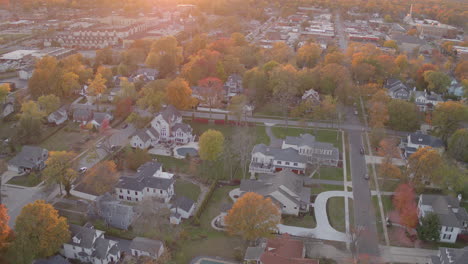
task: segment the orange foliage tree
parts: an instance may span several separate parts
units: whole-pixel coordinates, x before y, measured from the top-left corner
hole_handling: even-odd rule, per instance
[[[416,227],[418,220],[417,212],[417,208],[415,200],[415,193],[413,187],[409,184],[400,184],[395,191],[395,194],[393,199],[393,203],[394,207],[398,210],[400,217],[401,223],[407,227],[412,228]]]
[[[27,204],[21,211],[20,215],[17,217],[15,225],[16,236],[13,245],[15,259],[14,263],[31,263],[33,259],[49,257],[53,255],[59,250],[63,243],[67,242],[70,238],[70,234],[66,218],[59,216],[58,212],[52,205],[47,203],[43,200],[38,200],[33,203]]]
[[[184,79],[180,78],[176,78],[167,85],[166,92],[166,97],[168,102],[174,106],[179,109],[186,109],[194,105],[194,99],[190,96],[192,95],[192,91],[188,84]]]
[[[0,250],[1,250],[6,247],[11,230],[9,226],[8,227],[9,216],[7,210],[7,208],[2,204],[0,204]]]
[[[116,168],[116,164],[112,161],[104,161],[97,164],[88,171],[85,175],[83,181],[89,191],[91,191],[97,194],[103,194],[112,191],[119,178],[119,174],[117,172]]]
[[[241,235],[246,240],[253,241],[257,238],[267,236],[277,229],[277,225],[280,223],[281,217],[281,210],[272,202],[270,198],[265,198],[261,195],[252,192],[248,192],[238,199],[230,210],[225,218],[225,222],[229,233],[233,235]]]
[[[430,147],[423,147],[425,148],[420,148],[414,153],[410,157],[408,161],[408,175],[410,175],[410,180],[417,190],[418,189],[422,188],[424,181],[430,181],[434,183],[442,183],[442,176],[438,173],[444,161],[438,151]]]

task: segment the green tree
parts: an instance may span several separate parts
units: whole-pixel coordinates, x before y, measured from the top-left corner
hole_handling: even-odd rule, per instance
[[[137,101],[137,105],[143,109],[146,109],[154,113],[159,111],[166,97],[166,87],[170,81],[166,79],[158,79],[147,84],[143,87],[139,93],[139,97]]]
[[[72,152],[64,151],[51,151],[48,158],[46,162],[46,168],[42,171],[42,176],[48,184],[58,184],[60,188],[60,194],[62,191],[61,187],[63,186],[68,195],[70,195],[71,185],[73,180],[78,176],[75,170],[72,169],[72,160],[75,158],[76,154]]]
[[[96,56],[95,60],[97,64],[112,64],[113,62],[113,51],[110,47],[106,47],[106,48],[99,50],[96,51]]]
[[[13,245],[13,250],[15,254],[15,259],[14,263],[29,264],[35,259],[48,257],[53,255],[59,251],[60,247],[70,239],[70,234],[66,218],[59,216],[58,211],[51,205],[42,200],[38,200],[33,203],[27,204],[16,219],[15,226],[15,239]]]
[[[41,110],[45,112],[46,116],[47,115],[57,110],[60,106],[60,98],[55,95],[51,94],[49,95],[44,95],[39,97],[38,100],[38,104]]]
[[[146,60],[146,64],[150,67],[158,69],[161,76],[166,77],[170,74],[175,73],[183,60],[182,48],[178,46],[178,43],[175,37],[169,36],[157,40],[152,44],[150,52]]]
[[[119,181],[119,174],[116,169],[116,164],[112,161],[103,161],[97,164],[89,170],[88,170],[83,179],[83,182],[88,190],[99,195],[101,195],[114,189],[114,185]]]
[[[428,70],[430,71],[425,71],[423,75],[424,76],[424,80],[428,83],[427,87],[429,91],[432,91],[441,94],[445,94],[451,82],[451,81],[450,77],[446,74],[442,72],[438,71],[434,71]]]
[[[420,115],[418,110],[415,104],[407,101],[394,99],[389,102],[388,107],[389,119],[388,124],[392,129],[402,131],[414,131],[418,129],[420,125]]]
[[[224,144],[224,136],[220,131],[209,129],[203,133],[200,137],[199,144],[200,147],[199,152],[200,157],[202,160],[213,161],[217,160],[223,152]]]
[[[435,242],[439,241],[440,237],[440,224],[438,216],[434,213],[429,213],[421,219],[421,223],[419,227],[417,229],[418,235],[421,240],[428,241],[435,241]]]
[[[119,97],[125,98],[129,98],[133,100],[135,100],[137,97],[137,92],[135,88],[135,84],[131,82],[129,82],[127,78],[123,77],[121,77],[121,90],[119,94]]]
[[[143,150],[138,148],[134,149],[128,148],[125,151],[124,159],[124,163],[127,168],[135,171],[142,165],[147,162],[151,161],[152,159],[151,155],[145,150]]]
[[[464,128],[465,129],[459,129],[455,131],[448,141],[448,150],[451,155],[456,159],[461,161],[468,162],[468,129]]]
[[[432,122],[437,134],[446,142],[451,135],[460,127],[462,122],[466,121],[468,117],[468,107],[459,102],[449,101],[442,103],[438,104],[435,110],[434,110]]]
[[[72,92],[80,89],[79,77],[80,76],[73,72],[68,72],[64,74],[63,74],[60,80],[61,84],[61,92],[62,90],[61,96],[64,97],[71,96]]]
[[[24,139],[25,142],[31,142],[31,140],[40,138],[41,130],[40,126],[41,124],[41,120],[46,114],[40,110],[36,102],[31,100],[22,104],[21,109],[19,124],[20,131],[19,129],[20,134]]]
[[[385,47],[389,48],[398,49],[398,46],[396,41],[394,40],[386,40],[383,45]]]

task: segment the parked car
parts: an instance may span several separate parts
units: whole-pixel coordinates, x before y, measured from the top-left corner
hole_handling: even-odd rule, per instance
[[[369,176],[367,172],[364,176],[365,180],[369,180]]]
[[[360,154],[362,155],[366,154],[365,153],[363,146],[361,146],[360,149]]]
[[[358,111],[356,110],[354,110],[354,114],[357,115],[358,115]]]
[[[125,129],[128,127],[128,123],[124,124],[122,128]]]
[[[82,167],[77,171],[82,174],[83,173],[84,173],[89,169],[86,167]]]

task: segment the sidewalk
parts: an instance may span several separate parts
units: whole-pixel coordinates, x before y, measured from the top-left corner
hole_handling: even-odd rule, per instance
[[[382,254],[382,258],[384,262],[403,263],[410,263],[423,264],[430,263],[430,256],[435,256],[438,254],[438,250],[432,250],[417,248],[408,248],[398,247],[384,246],[380,246],[380,250]]]
[[[366,155],[365,157],[366,163],[371,164],[379,164],[383,163],[383,157],[376,156],[372,156]],[[392,164],[398,166],[406,166],[406,162],[405,160],[393,158],[392,160]]]

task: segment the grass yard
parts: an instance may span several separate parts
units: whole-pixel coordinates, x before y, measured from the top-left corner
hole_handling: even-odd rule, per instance
[[[173,259],[175,263],[189,263],[194,257],[202,255],[213,256],[218,256],[230,259],[235,259],[235,248],[244,248],[244,242],[238,237],[229,236],[229,235],[223,232],[216,231],[210,227],[212,219],[218,215],[223,204],[232,203],[232,202],[228,196],[228,192],[237,187],[229,186],[225,186],[215,190],[212,197],[200,219],[200,227],[193,226],[187,223],[183,224],[186,234],[184,235],[185,239],[177,241],[178,246],[174,253]]]
[[[311,194],[318,194],[322,192],[331,191],[342,191],[344,190],[344,186],[334,185],[325,184],[322,184],[318,185],[312,185],[311,188]],[[351,191],[350,189],[348,186],[348,190]]]
[[[8,184],[18,185],[28,187],[34,187],[38,185],[42,181],[40,176],[35,175],[37,174],[32,173],[28,175],[16,176],[10,179],[7,183]]]
[[[175,192],[177,195],[181,195],[191,199],[196,202],[201,192],[200,187],[188,181],[187,181],[179,179],[175,182],[174,189],[175,187]]]
[[[167,156],[153,155],[156,157],[157,161],[163,164],[163,170],[171,172],[176,172],[187,173],[189,169],[189,163],[187,160],[183,159],[177,159],[173,157]]]
[[[320,179],[323,180],[330,180],[343,181],[343,168],[331,167],[324,167],[320,168]],[[319,179],[319,175],[315,174],[314,177],[314,178]]]
[[[340,131],[330,130],[325,130],[306,128],[277,127],[275,125],[272,129],[273,134],[278,138],[284,139],[287,136],[296,136],[294,137],[300,136],[300,134],[308,133],[315,136],[317,141],[322,142],[326,142],[331,143],[341,151],[342,151],[342,146],[341,139],[342,139]]]
[[[283,113],[281,109],[279,108],[277,103],[267,103],[265,104],[257,110],[255,111],[254,116],[277,116],[282,117],[283,115]]]
[[[330,224],[333,227],[338,231],[343,232],[345,232],[345,214],[344,201],[344,197],[333,197],[328,200],[327,205],[327,213]],[[349,199],[349,203],[352,203],[352,199]],[[350,214],[350,218],[352,217]]]
[[[285,225],[295,226],[307,228],[315,228],[316,226],[316,221],[314,216],[307,214],[309,215],[294,217],[296,216],[287,216],[283,217],[282,222]]]
[[[185,121],[192,126],[194,133],[199,136],[209,129],[217,130],[221,132],[226,137],[231,137],[236,131],[236,129],[243,129],[241,128],[247,129],[244,127],[238,127],[227,125],[207,124],[190,121]],[[256,145],[257,144],[263,143],[269,146],[270,140],[267,134],[264,126],[256,126],[249,129],[255,130]]]
[[[67,151],[72,150],[72,145],[78,143],[85,135],[80,133],[74,132],[65,132],[63,128],[62,130],[57,133],[53,136],[44,141],[40,144],[40,146],[49,150],[50,151]]]

